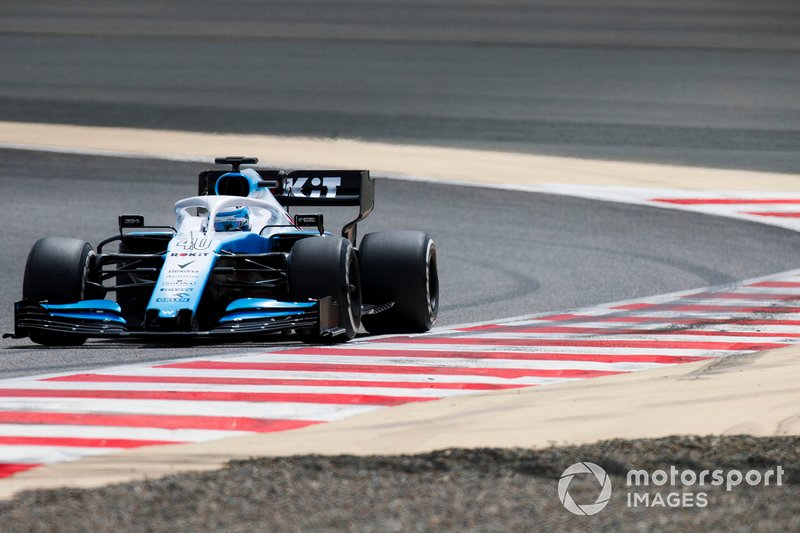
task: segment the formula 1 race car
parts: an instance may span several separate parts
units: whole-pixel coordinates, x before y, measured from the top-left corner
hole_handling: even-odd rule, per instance
[[[146,226],[142,215],[120,215],[119,233],[99,243],[95,252],[88,242],[70,238],[46,237],[35,242],[25,266],[22,300],[15,303],[15,332],[6,337],[25,338],[44,345],[81,345],[88,337],[224,337],[295,333],[306,343],[344,342],[353,338],[362,325],[369,333],[422,332],[431,328],[437,316],[439,298],[436,249],[429,235],[419,231],[397,231],[368,233],[356,249],[357,223],[367,217],[374,207],[374,180],[367,171],[301,170],[288,173],[241,166],[257,164],[256,157],[217,157],[216,164],[232,165],[232,170],[207,170],[199,174],[199,195],[175,203],[177,219],[174,227]],[[287,214],[290,207],[358,206],[358,216],[342,228],[341,237],[324,230],[322,214]],[[106,252],[115,242],[119,251]]]

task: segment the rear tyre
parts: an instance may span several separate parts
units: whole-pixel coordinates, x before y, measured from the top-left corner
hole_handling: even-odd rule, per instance
[[[23,285],[23,298],[56,304],[77,302],[87,298],[87,284],[89,272],[89,262],[93,253],[91,245],[84,241],[69,238],[45,237],[37,241],[29,253],[25,269]],[[84,336],[59,333],[37,332],[30,335],[31,340],[36,343],[49,346],[75,346],[83,344],[88,339]],[[95,297],[92,293],[88,297]]]
[[[361,243],[360,252],[364,301],[368,304],[381,304],[393,301],[394,305],[391,309],[374,315],[364,315],[362,321],[366,330],[373,334],[394,333],[415,333],[428,331],[433,325],[438,314],[439,298],[438,267],[434,241],[425,232],[411,231],[393,231],[366,234]]]
[[[330,296],[338,309],[338,326],[344,330],[343,334],[330,338],[322,338],[317,331],[309,332],[297,331],[302,341],[309,343],[344,342],[355,337],[361,323],[361,285],[358,260],[355,251],[349,241],[339,236],[307,237],[294,244],[289,255],[288,263],[290,298],[294,301],[317,299]]]

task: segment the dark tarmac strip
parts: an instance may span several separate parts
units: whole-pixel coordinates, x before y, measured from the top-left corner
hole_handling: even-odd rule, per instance
[[[179,130],[353,138],[404,143],[490,147],[503,150],[606,159],[680,163],[713,167],[796,172],[800,165],[800,4],[791,0],[736,1],[546,0],[447,0],[322,2],[315,0],[252,0],[86,1],[67,6],[57,0],[4,0],[0,29],[0,70],[6,74],[0,84],[0,120],[136,127]]]

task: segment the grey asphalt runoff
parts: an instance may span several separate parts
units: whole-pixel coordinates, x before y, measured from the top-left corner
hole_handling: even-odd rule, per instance
[[[800,438],[727,436],[723,437],[672,437],[650,440],[611,440],[589,445],[551,448],[541,450],[509,449],[446,450],[411,456],[337,457],[301,456],[235,462],[216,472],[178,474],[161,479],[115,485],[89,490],[74,489],[30,491],[0,505],[0,523],[7,532],[227,531],[348,531],[352,532],[463,531],[499,532],[512,531],[731,531],[797,531],[800,527]],[[559,478],[568,466],[587,460],[605,469],[612,486],[608,505],[593,516],[576,516],[565,510],[558,497]],[[568,493],[578,505],[594,504],[600,493],[600,484],[592,475],[578,474],[568,484]],[[626,485],[629,470],[644,470],[657,480],[659,469],[667,473],[667,485]],[[744,476],[738,486],[713,486],[713,472],[719,469],[723,482],[737,479],[734,469]],[[633,494],[653,506],[627,505]],[[769,485],[764,485],[765,474],[771,470]],[[783,470],[779,486],[777,475],[779,465]]]
[[[796,268],[800,265],[800,235],[783,229],[747,222],[671,210],[550,195],[377,178],[376,209],[360,228],[360,234],[391,229],[418,229],[428,232],[437,244],[440,262],[441,306],[438,326],[489,320],[539,312],[557,312],[583,306],[725,283]],[[124,213],[143,214],[149,224],[173,224],[175,200],[196,194],[197,173],[210,166],[206,164],[26,151],[0,150],[0,226],[3,230],[0,266],[0,330],[13,330],[12,302],[20,297],[26,256],[35,239],[50,235],[81,238],[95,245],[102,239],[117,233],[117,215]],[[209,344],[184,345],[96,340],[78,348],[42,348],[26,340],[6,340],[0,344],[0,376],[52,373],[197,355],[260,350],[271,343]],[[325,211],[328,228],[334,230],[355,212]]]
[[[569,1],[449,0],[324,2],[308,0],[279,1],[151,0],[96,0],[66,4],[58,0],[4,0],[0,34],[0,119],[203,131],[305,135],[475,147],[606,159],[656,161],[729,168],[758,169],[795,173],[800,166],[800,5],[792,0]]]

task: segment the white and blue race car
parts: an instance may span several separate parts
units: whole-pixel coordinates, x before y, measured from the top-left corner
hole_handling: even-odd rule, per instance
[[[232,170],[210,170],[199,173],[199,195],[177,201],[175,227],[146,226],[141,215],[120,215],[119,233],[99,243],[96,251],[84,240],[48,236],[37,241],[29,254],[24,274],[23,299],[15,304],[15,331],[7,337],[26,338],[43,345],[79,345],[91,337],[249,337],[265,334],[296,334],[305,342],[342,342],[352,339],[362,325],[369,333],[418,332],[430,330],[437,316],[439,298],[436,250],[432,239],[424,232],[400,231],[368,233],[356,248],[357,223],[367,217],[374,207],[374,180],[367,171],[275,171],[241,166],[257,164],[257,158],[229,157],[215,159],[216,164],[232,165]],[[358,216],[343,227],[340,236],[324,231],[322,214],[288,214],[287,207],[358,206]]]

